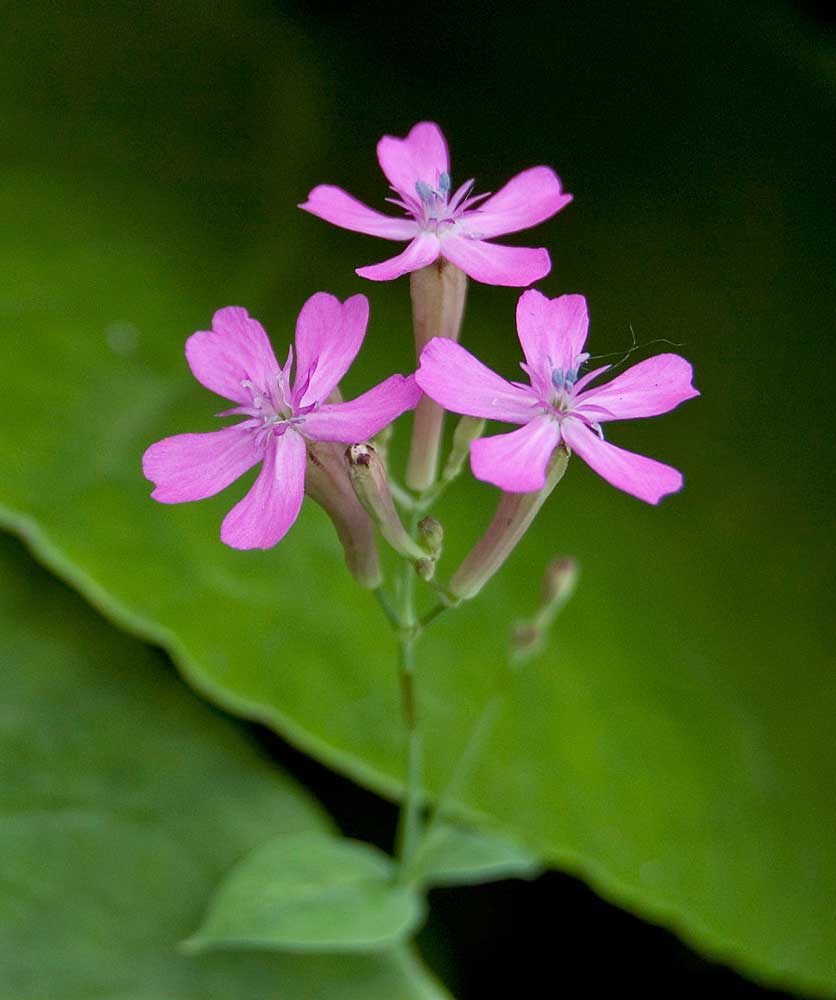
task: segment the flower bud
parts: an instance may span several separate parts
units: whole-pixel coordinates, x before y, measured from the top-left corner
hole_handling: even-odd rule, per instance
[[[499,569],[527,530],[536,515],[563,475],[568,464],[569,454],[564,445],[560,445],[553,453],[548,466],[545,485],[540,491],[528,493],[503,493],[493,519],[484,534],[464,560],[451,579],[447,591],[454,601],[472,599]]]
[[[385,468],[373,446],[366,444],[353,444],[346,449],[345,456],[348,462],[350,480],[357,498],[362,506],[369,514],[390,546],[401,555],[413,561],[426,560],[431,554],[420,546],[408,533],[402,523],[395,507],[391,493]]]
[[[362,586],[371,589],[379,587],[382,582],[374,525],[358,501],[345,468],[342,445],[334,442],[309,442],[305,482],[305,493],[325,510],[332,521],[344,550],[346,563],[351,573]]]
[[[571,597],[576,585],[579,572],[577,562],[573,557],[560,556],[553,559],[547,567],[543,579],[540,605],[538,609],[538,614],[549,613],[552,617],[557,614]]]
[[[472,442],[482,436],[486,422],[484,419],[468,416],[462,416],[458,422],[454,433],[451,448],[442,475],[442,480],[449,482],[458,476],[468,458]]]
[[[444,337],[457,341],[459,337],[467,289],[467,275],[443,257],[433,263],[410,274],[410,289],[412,304],[416,358],[420,358],[424,346],[434,337]],[[419,402],[414,415],[412,441],[406,477],[407,486],[417,491],[424,491],[433,485],[436,479],[444,409],[424,394]]]
[[[434,560],[438,560],[440,558],[443,546],[443,540],[444,534],[442,525],[435,518],[427,516],[418,522],[418,531],[420,539]]]
[[[511,646],[514,659],[517,664],[521,664],[537,653],[544,645],[555,619],[572,595],[577,582],[578,568],[576,561],[570,557],[556,557],[547,567],[543,578],[539,604],[533,617],[529,620],[516,623],[512,631]]]
[[[434,575],[436,566],[435,560],[428,557],[424,557],[415,562],[414,567],[417,574],[421,579],[427,581],[431,580]]]

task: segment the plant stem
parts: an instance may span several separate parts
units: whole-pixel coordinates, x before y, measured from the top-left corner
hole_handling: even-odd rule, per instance
[[[421,819],[422,749],[418,723],[415,690],[415,645],[418,633],[415,611],[414,591],[416,575],[412,565],[405,561],[402,568],[401,587],[401,627],[398,634],[399,644],[399,676],[401,689],[402,711],[407,736],[407,762],[404,798],[399,819],[396,853],[401,865],[401,871],[405,870],[414,853],[420,834]],[[417,518],[413,515],[410,526],[410,534],[414,533]]]
[[[409,511],[415,510],[415,501],[412,495],[390,476],[389,481],[390,490],[394,499],[400,506]]]
[[[419,624],[422,631],[425,628],[443,612],[451,606],[442,602],[437,603],[437,604],[421,617]]]
[[[401,625],[399,616],[387,593],[382,586],[373,589],[373,593],[381,607],[385,616],[393,629],[399,630]]]
[[[480,755],[492,733],[505,698],[504,686],[493,694],[485,704],[470,734],[467,742],[444,788],[439,796],[428,821],[426,831],[427,836],[443,818],[450,804],[469,777],[474,764]]]

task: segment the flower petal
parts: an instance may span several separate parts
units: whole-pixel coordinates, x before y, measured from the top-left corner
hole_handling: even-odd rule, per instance
[[[538,224],[554,215],[572,200],[572,195],[563,193],[560,180],[550,167],[539,166],[527,170],[515,176],[502,188],[479,207],[465,215],[466,227],[474,238],[485,239],[522,230]]]
[[[370,208],[340,188],[332,185],[319,185],[311,191],[306,202],[302,203],[298,207],[324,220],[346,229],[393,240],[405,240],[412,239],[418,231],[417,223],[412,219],[387,216]]]
[[[377,154],[380,165],[390,183],[397,191],[414,199],[416,195],[416,185],[420,181],[438,190],[440,175],[449,172],[449,155],[446,141],[438,125],[432,122],[422,122],[415,125],[404,139],[391,136],[383,136],[377,145]]]
[[[551,268],[550,256],[545,248],[527,248],[498,245],[467,237],[453,235],[442,240],[441,254],[474,279],[487,284],[518,287],[526,286],[548,274]]]
[[[422,233],[411,242],[401,254],[378,264],[361,267],[356,269],[357,274],[368,279],[379,281],[391,280],[413,271],[418,270],[436,260],[440,253],[440,242],[436,236],[428,233]]]
[[[255,482],[247,494],[226,516],[221,526],[221,540],[236,549],[268,549],[278,543],[296,520],[303,500],[307,451],[304,439],[291,428],[279,437],[271,437],[265,450],[263,466]]]
[[[253,432],[246,423],[232,426],[215,432],[182,434],[166,438],[150,446],[143,455],[142,463],[144,476],[156,485],[151,497],[162,503],[176,503],[200,500],[218,493],[253,467],[261,458]]]
[[[652,459],[617,447],[603,440],[581,420],[569,418],[562,422],[563,437],[570,448],[575,452],[595,471],[615,487],[651,504],[657,504],[665,495],[679,491],[683,484],[683,477],[678,470]]]
[[[316,411],[306,416],[302,425],[302,432],[312,440],[342,442],[347,444],[363,442],[377,433],[404,412],[415,407],[422,394],[413,376],[393,375],[362,395],[349,402],[323,405]]]
[[[296,403],[303,406],[325,399],[340,381],[353,362],[363,342],[368,321],[369,307],[367,298],[361,294],[353,296],[342,303],[333,295],[319,291],[305,302],[297,319],[295,340],[296,352],[296,370],[294,392],[304,391]]]
[[[517,304],[516,319],[518,334],[529,368],[538,373],[550,384],[552,369],[562,369],[565,374],[574,368],[576,359],[583,349],[588,330],[588,317],[586,299],[581,295],[564,295],[551,299],[534,289],[524,292]]]
[[[691,364],[677,354],[665,353],[648,359],[633,366],[607,384],[578,394],[573,407],[574,412],[585,414],[595,422],[653,416],[670,411],[683,402],[700,394],[692,384],[693,371]]]
[[[537,491],[544,487],[548,462],[555,448],[560,443],[560,426],[554,418],[544,415],[536,417],[524,426],[512,432],[478,439],[471,444],[471,467],[475,478],[494,484],[507,492],[521,493]]]
[[[534,393],[508,382],[489,368],[458,344],[446,338],[437,337],[430,340],[421,353],[420,366],[416,374],[417,383],[429,397],[450,411],[471,416],[513,423],[527,423],[536,412],[538,401]]]
[[[240,384],[247,379],[264,391],[280,370],[266,334],[260,323],[250,317],[246,309],[234,306],[221,309],[214,314],[211,331],[198,331],[187,339],[185,351],[188,362],[195,377],[207,388],[221,396],[242,404],[249,404],[252,398],[251,393]]]

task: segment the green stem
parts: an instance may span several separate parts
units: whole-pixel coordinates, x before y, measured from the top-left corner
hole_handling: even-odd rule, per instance
[[[433,621],[444,611],[448,609],[451,605],[439,602],[421,617],[419,621],[419,625],[421,630],[425,628]]]
[[[431,832],[444,817],[450,804],[457,795],[468,778],[474,765],[491,735],[504,701],[505,694],[504,685],[502,689],[495,692],[485,705],[471,732],[463,751],[453,770],[432,811],[425,830],[425,838],[428,839]]]
[[[421,819],[422,777],[422,748],[418,723],[415,690],[415,645],[418,635],[419,627],[416,621],[414,592],[416,575],[413,566],[404,561],[401,580],[401,628],[398,633],[399,643],[399,673],[402,703],[402,712],[407,736],[407,761],[404,797],[399,820],[396,851],[401,867],[401,872],[405,871],[413,855],[420,836]],[[412,515],[409,534],[414,535],[417,516]]]
[[[395,630],[399,630],[401,626],[401,622],[398,614],[390,598],[382,586],[374,589],[373,593],[381,607],[385,616],[390,624]]]
[[[413,508],[420,514],[424,514],[430,511],[430,510],[440,498],[449,486],[452,481],[443,479],[419,495],[417,499],[413,500]]]
[[[402,507],[408,511],[412,512],[416,507],[415,500],[411,494],[399,484],[390,476],[389,483],[391,493],[396,502]]]

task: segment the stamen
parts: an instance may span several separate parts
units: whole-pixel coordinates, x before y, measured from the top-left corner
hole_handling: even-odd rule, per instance
[[[414,201],[411,206],[401,199],[400,198],[386,197],[384,200],[403,209],[410,214],[414,214],[416,208]]]
[[[302,384],[296,390],[293,395],[292,403],[294,411],[298,408],[298,405],[309,389],[312,378],[318,366],[318,359],[315,359],[308,370]]]
[[[420,199],[425,205],[429,205],[433,198],[434,193],[431,187],[424,182],[420,180],[416,182],[416,189]]]
[[[261,409],[264,398],[262,393],[258,387],[249,379],[240,381],[241,387],[245,389],[251,393],[253,405],[256,409]]]
[[[469,179],[457,189],[450,201],[450,208],[451,212],[455,212],[461,204],[468,196],[473,187],[474,179]]]

